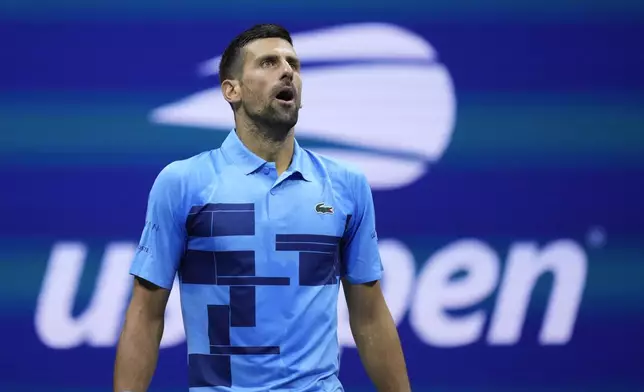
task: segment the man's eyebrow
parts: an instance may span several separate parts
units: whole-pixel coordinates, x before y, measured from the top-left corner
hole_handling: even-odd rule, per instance
[[[264,54],[256,57],[256,61],[257,60],[274,59],[277,58],[277,55],[273,54]]]
[[[299,58],[293,55],[287,55],[286,58],[288,62],[298,65],[300,65],[301,62],[300,62]]]

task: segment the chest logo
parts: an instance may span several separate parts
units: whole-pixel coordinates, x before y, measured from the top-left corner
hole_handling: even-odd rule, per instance
[[[329,206],[324,203],[317,203],[315,207],[315,211],[320,214],[333,214],[334,212],[334,210],[332,206]]]

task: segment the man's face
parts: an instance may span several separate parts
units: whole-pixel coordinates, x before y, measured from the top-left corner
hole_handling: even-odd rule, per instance
[[[302,83],[300,73],[300,63],[292,46],[285,40],[278,38],[267,38],[253,41],[244,48],[243,69],[241,80],[241,103],[245,110],[251,118],[278,128],[290,129],[297,123],[299,110],[301,103],[301,93]]]

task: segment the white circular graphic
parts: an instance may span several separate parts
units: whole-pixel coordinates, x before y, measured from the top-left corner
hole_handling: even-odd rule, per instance
[[[431,163],[439,160],[448,145],[455,125],[456,101],[452,80],[446,67],[439,63],[434,48],[422,37],[400,27],[388,24],[368,23],[345,25],[293,34],[294,46],[302,63],[303,93],[304,104],[296,130],[297,137],[305,146],[308,139],[334,143],[337,147],[310,150],[353,164],[365,173],[373,189],[394,189],[410,184],[423,175]],[[158,124],[189,126],[229,132],[234,126],[232,113],[219,88],[211,88],[155,109],[151,114],[151,120]],[[216,74],[220,57],[202,63],[200,71],[205,74]],[[322,66],[306,67],[313,62],[324,62]]]

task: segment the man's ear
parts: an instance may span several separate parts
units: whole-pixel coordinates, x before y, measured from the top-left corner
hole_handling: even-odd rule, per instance
[[[241,88],[239,82],[236,80],[231,80],[227,79],[222,82],[221,86],[221,90],[225,100],[232,105],[236,104],[236,103],[240,102],[241,98]]]

